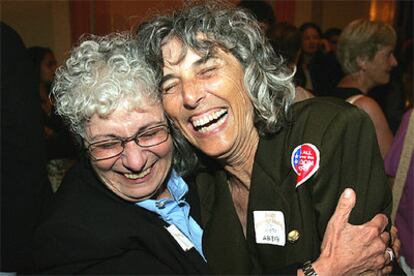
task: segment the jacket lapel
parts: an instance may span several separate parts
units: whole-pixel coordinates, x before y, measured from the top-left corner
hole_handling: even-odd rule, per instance
[[[208,259],[208,263],[214,274],[248,274],[250,271],[249,255],[246,242],[244,238],[243,232],[236,213],[233,206],[230,192],[227,183],[225,173],[217,170],[213,172],[199,174],[197,178],[197,186],[199,190],[200,200],[202,212],[202,218],[204,230],[203,239],[203,245],[204,251]]]

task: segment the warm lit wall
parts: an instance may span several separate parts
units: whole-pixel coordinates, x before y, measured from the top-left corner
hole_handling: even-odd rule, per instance
[[[178,8],[182,6],[182,1],[142,1],[117,1],[114,0],[110,1],[100,1],[96,2],[96,32],[99,34],[121,30],[128,30],[148,19],[155,14],[162,13],[169,10]]]
[[[133,1],[129,0],[103,0],[97,1],[86,0],[82,1],[70,1],[72,25],[75,30],[72,32],[73,39],[77,38],[81,34],[85,32],[101,35],[116,31],[123,31],[132,29],[140,23],[152,17],[153,15],[165,13],[166,11],[175,9],[183,6],[183,0],[156,1],[150,0],[137,0]],[[236,0],[232,0],[231,3],[239,2]]]
[[[351,0],[341,1],[335,0],[337,1],[325,1],[323,7],[323,13],[321,17],[321,25],[325,29],[331,27],[335,27],[344,28],[351,20],[359,18],[363,18],[368,19],[369,15],[370,1],[355,1]]]
[[[294,21],[297,27],[304,23],[309,21],[317,23],[323,30],[332,27],[344,28],[351,20],[359,18],[369,18],[369,13],[370,1],[338,0],[333,1],[331,0],[320,1],[296,0],[295,21]]]
[[[15,1],[3,0],[0,2],[1,20],[12,27],[19,33],[27,47],[38,46],[48,47],[54,50],[57,59],[60,63],[64,59],[65,55],[70,47],[70,31],[68,1]]]
[[[72,45],[72,41],[76,41],[83,32],[103,34],[113,31],[126,30],[158,11],[163,11],[181,6],[184,0],[165,0],[161,1],[149,0],[109,0],[105,1],[77,0],[35,0],[18,1],[12,0],[1,0],[1,18],[19,32],[27,46],[33,46],[37,45],[51,47],[55,52],[58,61],[62,62]],[[370,1],[338,0],[333,1],[329,0],[322,1],[310,0],[267,0],[273,7],[279,20],[288,20],[298,26],[307,21],[314,21],[320,24],[323,29],[334,26],[343,27],[353,19],[361,17],[368,18]],[[230,0],[232,4],[237,4],[240,0]],[[290,5],[290,1],[295,2]]]
[[[297,0],[296,3],[295,8],[295,12],[294,25],[298,26],[298,27],[305,22],[310,21],[312,21],[312,7],[313,5],[312,1],[302,0]]]

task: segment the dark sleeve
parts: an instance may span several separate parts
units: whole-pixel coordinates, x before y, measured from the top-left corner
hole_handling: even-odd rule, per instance
[[[140,274],[162,274],[166,275],[177,274],[196,274],[197,266],[189,262],[189,255],[192,251],[185,252],[163,226],[167,224],[162,220],[156,214],[125,201],[118,197],[96,178],[88,160],[82,159],[70,169],[42,218],[42,222],[36,229],[34,243],[36,274],[61,274],[68,275],[81,273],[91,275],[110,274],[114,275],[123,274],[135,275]],[[200,255],[197,260],[203,261]]]
[[[116,275],[125,274],[136,275],[140,274],[153,275],[158,274],[169,275],[177,273],[164,263],[151,254],[151,250],[137,246],[132,240],[130,248],[119,248],[115,247],[111,248],[100,247],[97,243],[95,247],[89,246],[92,240],[96,240],[91,229],[68,223],[62,222],[49,224],[38,230],[36,240],[36,253],[37,273],[46,274],[62,274],[66,275],[77,274],[85,274],[92,275],[109,274]]]
[[[388,184],[373,125],[367,114],[357,108],[345,108],[336,114],[327,127],[321,141],[321,159],[320,168],[315,180],[312,196],[318,222],[318,228],[321,239],[328,221],[333,213],[340,195],[346,187],[352,187],[356,193],[356,204],[350,216],[350,224],[361,224],[367,222],[380,212],[390,216],[392,205],[391,191]]]
[[[18,34],[11,28],[5,24],[0,22],[1,38],[1,180],[1,263],[0,271],[27,272],[30,268],[30,243],[35,225],[40,214],[43,204],[52,193],[47,177],[46,169],[45,146],[42,134],[42,128],[40,120],[40,101],[35,80],[35,75],[24,45]]]

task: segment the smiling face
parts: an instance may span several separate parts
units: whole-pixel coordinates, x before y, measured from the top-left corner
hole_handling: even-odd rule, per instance
[[[362,67],[364,73],[374,86],[385,84],[389,82],[390,78],[390,73],[393,68],[398,64],[395,58],[393,53],[394,47],[392,46],[383,46],[378,50],[373,58],[364,62],[361,67]]]
[[[242,66],[236,58],[230,54],[218,49],[208,57],[201,56],[189,48],[185,53],[184,58],[180,59],[183,48],[181,42],[173,38],[166,42],[162,48],[164,63],[164,79],[162,84],[163,94],[163,103],[165,110],[189,142],[209,156],[223,159],[242,154],[245,146],[255,142],[251,140],[258,136],[253,124],[254,110],[243,83],[244,70]]]
[[[319,47],[320,43],[320,36],[317,30],[311,27],[310,27],[305,30],[304,31],[302,35],[302,50],[304,54],[312,55],[316,53]]]
[[[98,161],[91,158],[91,163],[97,175],[108,188],[120,197],[126,200],[135,202],[150,198],[159,193],[164,188],[163,183],[169,172],[172,161],[172,152],[173,146],[170,136],[165,142],[158,145],[147,148],[143,148],[137,145],[134,141],[130,141],[125,144],[124,151],[120,155],[110,158]],[[146,106],[148,107],[132,110],[125,109],[122,105],[106,118],[102,118],[95,114],[90,120],[86,128],[86,137],[89,144],[104,141],[109,139],[130,137],[147,129],[161,124],[165,125],[166,121],[161,104]]]

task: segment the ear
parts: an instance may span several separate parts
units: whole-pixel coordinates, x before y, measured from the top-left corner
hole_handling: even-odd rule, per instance
[[[367,60],[367,58],[365,57],[358,56],[356,60],[358,67],[364,71],[366,70]]]

